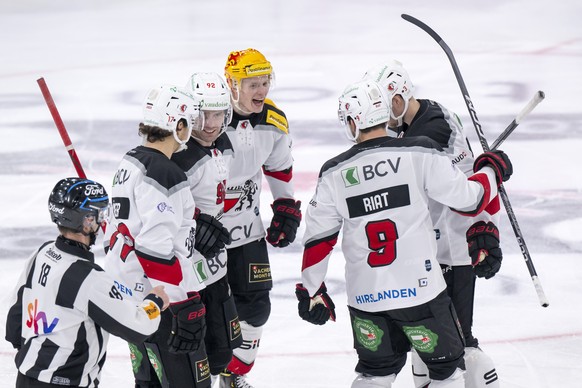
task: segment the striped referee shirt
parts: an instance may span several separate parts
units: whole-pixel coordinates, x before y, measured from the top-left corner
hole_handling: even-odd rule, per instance
[[[20,373],[43,382],[62,386],[98,387],[101,370],[105,361],[107,341],[110,333],[133,343],[142,342],[158,328],[162,300],[150,293],[139,305],[124,297],[124,293],[118,282],[100,268],[94,261],[93,253],[82,248],[70,240],[59,235],[56,241],[46,243],[28,260],[15,289],[6,324],[6,338],[18,351],[14,360]]]

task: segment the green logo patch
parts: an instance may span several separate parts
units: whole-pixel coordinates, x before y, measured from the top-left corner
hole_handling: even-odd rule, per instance
[[[198,260],[200,261],[197,261],[192,264],[196,275],[199,282],[202,283],[208,279],[208,277],[204,269],[204,264],[202,260]]]
[[[356,316],[352,324],[355,335],[357,341],[365,348],[373,352],[377,351],[378,347],[382,342],[382,338],[385,332],[382,330],[370,320],[361,319]]]
[[[430,330],[421,325],[415,327],[403,326],[403,330],[408,338],[412,345],[417,351],[427,353],[433,353],[435,348],[438,344],[438,335]]]
[[[360,184],[360,182],[358,174],[357,167],[349,167],[349,168],[342,170],[341,173],[344,183],[345,187],[349,187]]]
[[[137,374],[143,358],[143,354],[142,353],[137,346],[131,343],[128,343],[130,351],[130,358],[132,367],[134,374]]]
[[[146,347],[148,355],[148,358],[152,367],[154,370],[159,380],[160,384],[163,382],[163,367],[160,360],[154,352],[154,351],[149,348]]]

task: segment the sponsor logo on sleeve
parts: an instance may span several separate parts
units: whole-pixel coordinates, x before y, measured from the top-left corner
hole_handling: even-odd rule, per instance
[[[143,308],[147,315],[150,320],[156,319],[160,315],[160,311],[158,307],[154,302],[150,301],[147,306],[144,306]]]

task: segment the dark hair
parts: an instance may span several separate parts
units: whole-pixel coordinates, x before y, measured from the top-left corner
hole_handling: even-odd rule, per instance
[[[165,138],[173,134],[169,131],[165,130],[155,126],[151,126],[140,123],[138,131],[141,136],[145,137],[148,142],[152,143],[163,140]]]
[[[169,131],[156,126],[151,126],[140,123],[139,125],[138,132],[140,135],[145,137],[148,142],[152,143],[160,141],[169,136],[172,136],[172,132]],[[180,118],[176,126],[176,129],[181,122],[185,128],[187,126],[187,122],[184,118]]]

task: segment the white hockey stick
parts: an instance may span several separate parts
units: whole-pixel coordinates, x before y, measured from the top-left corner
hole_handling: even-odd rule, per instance
[[[496,150],[500,145],[513,131],[520,123],[545,97],[545,93],[542,91],[537,91],[535,95],[515,118],[508,126],[498,137],[493,143],[490,147],[492,150]]]

